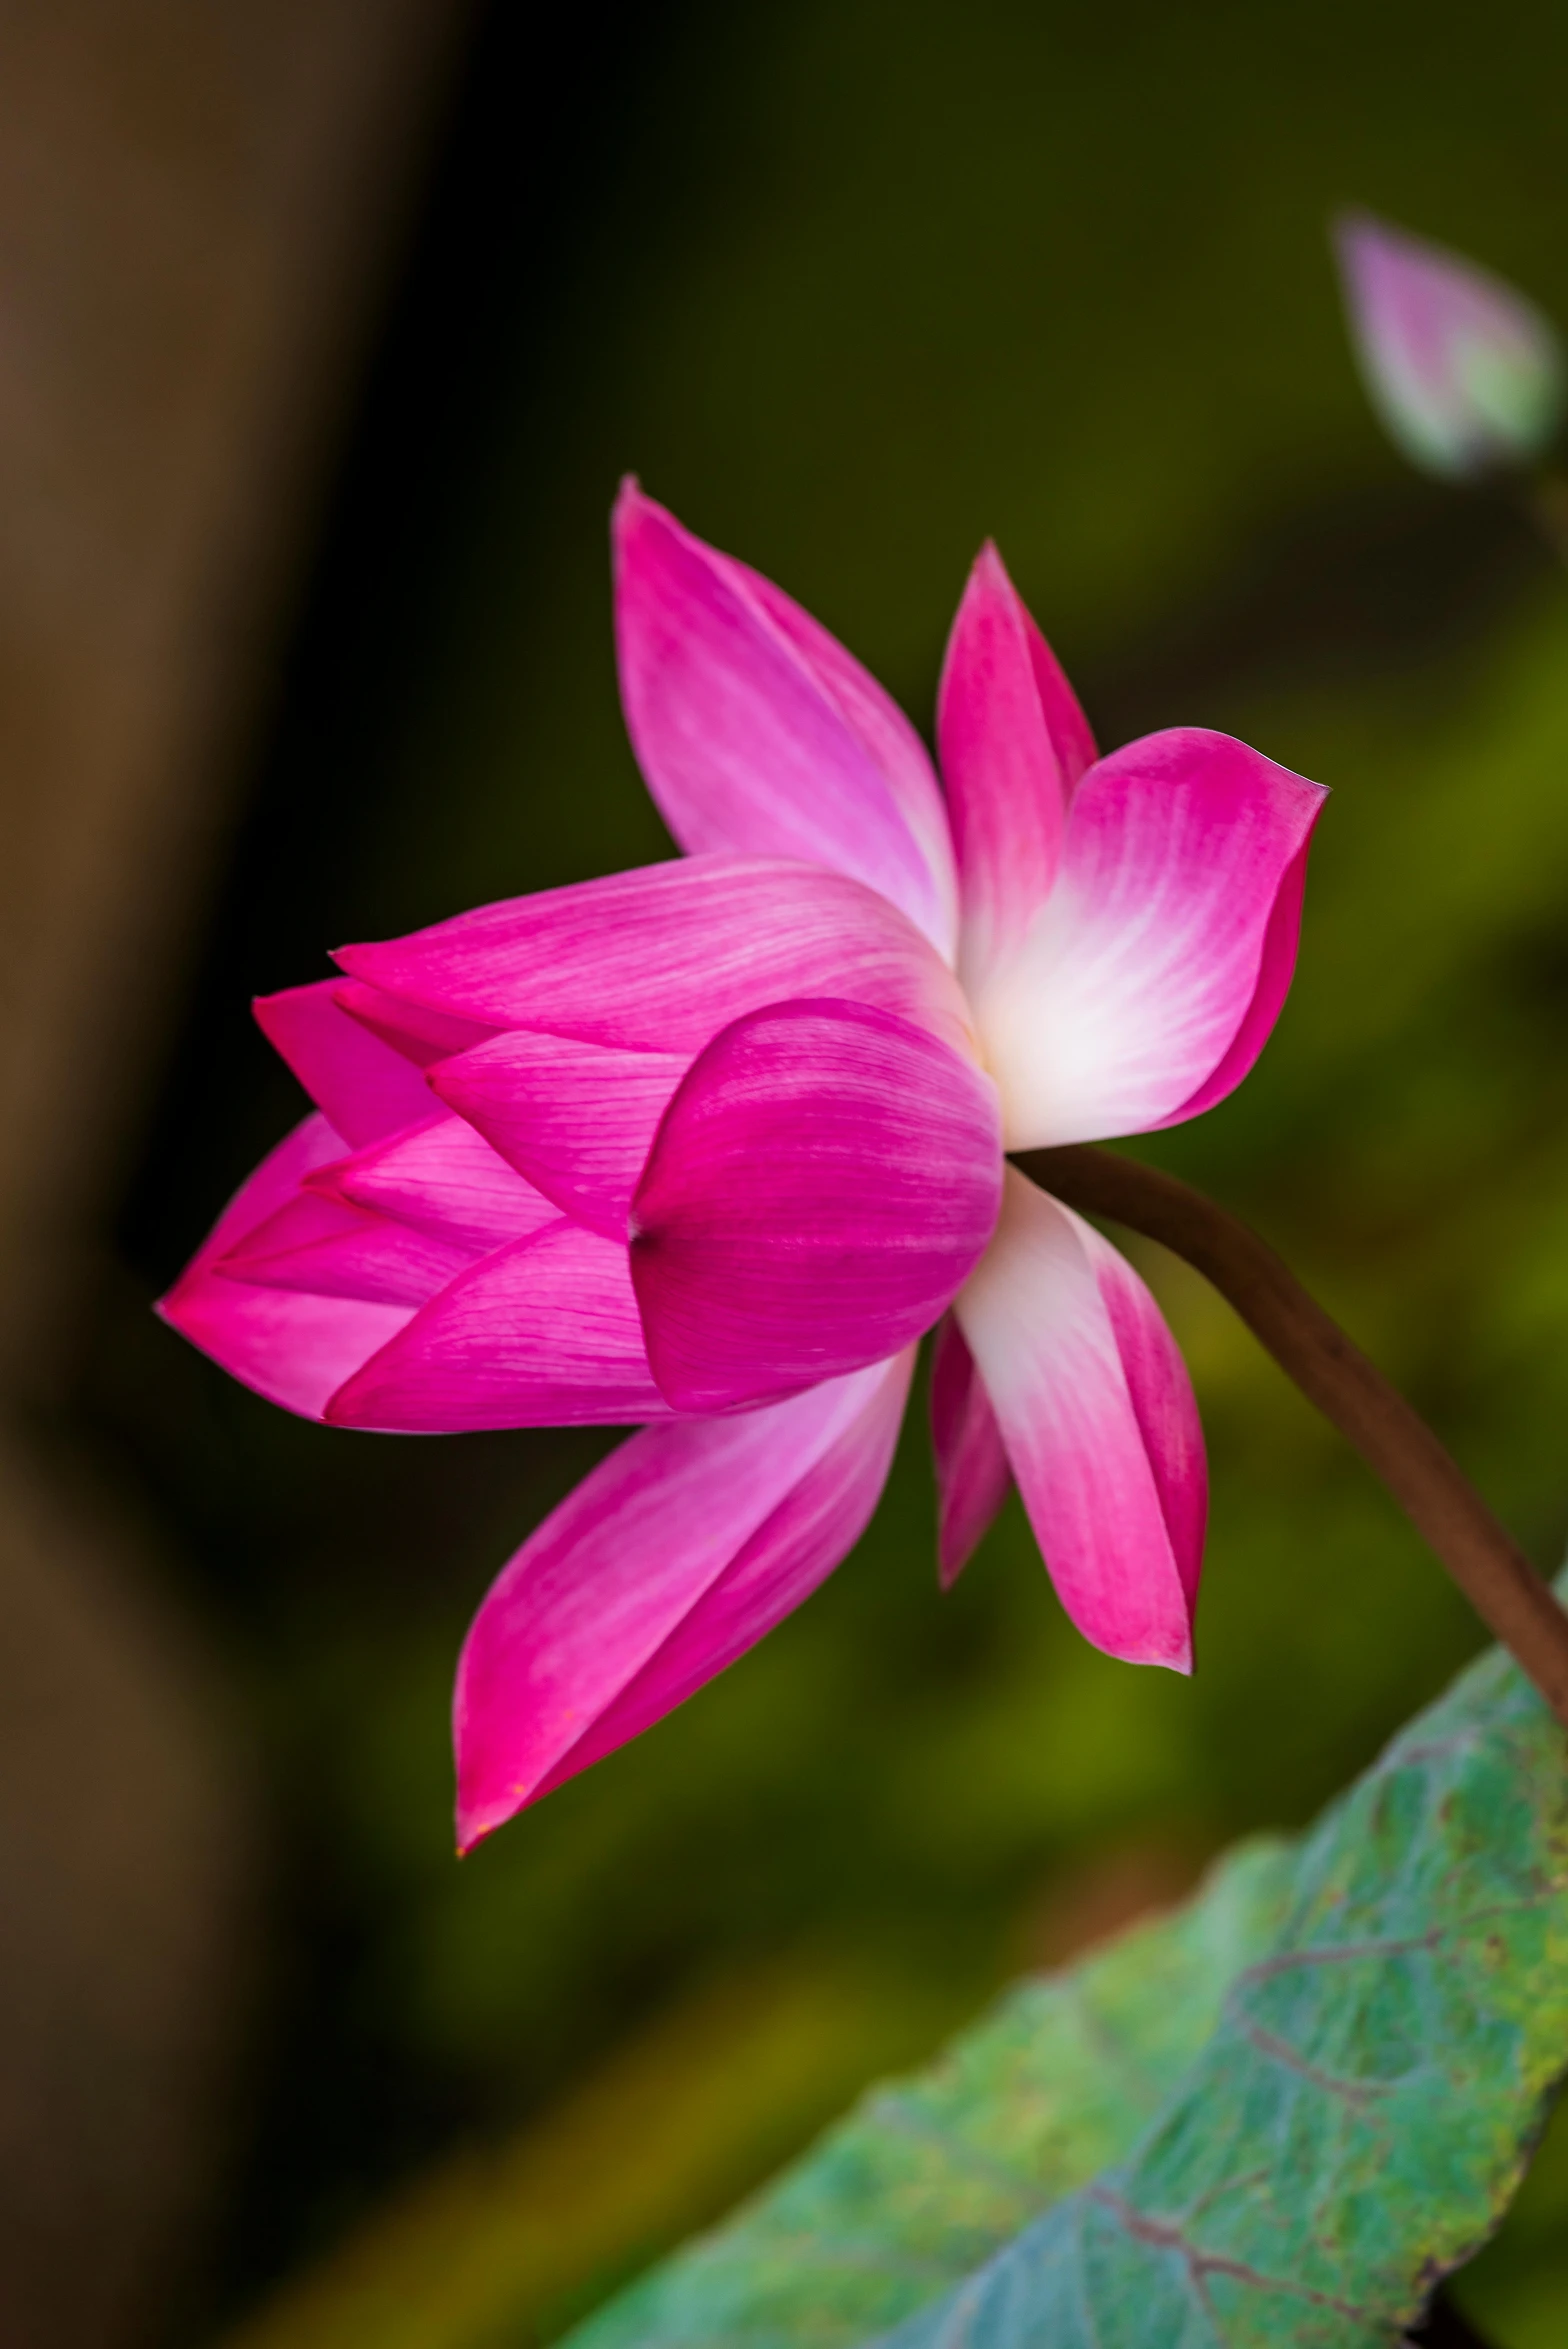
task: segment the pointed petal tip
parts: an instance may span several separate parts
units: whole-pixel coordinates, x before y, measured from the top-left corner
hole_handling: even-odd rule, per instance
[[[520,1797],[515,1810],[503,1816],[466,1808],[460,1796],[455,1819],[455,1856],[460,1862],[469,1858],[518,1810],[526,1807],[527,1797]]]
[[[952,1590],[972,1555],[972,1549],[962,1549],[939,1536],[937,1557],[938,1587],[944,1595]]]
[[[611,535],[617,552],[628,527],[646,512],[663,512],[643,491],[638,474],[629,471],[621,477],[611,511]]]

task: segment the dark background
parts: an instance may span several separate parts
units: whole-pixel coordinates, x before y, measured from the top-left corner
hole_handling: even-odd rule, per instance
[[[769,572],[839,633],[926,726],[945,632],[972,553],[991,532],[1109,744],[1169,722],[1221,725],[1335,788],[1316,854],[1297,989],[1260,1071],[1230,1104],[1149,1149],[1256,1220],[1421,1405],[1543,1565],[1568,1534],[1568,587],[1505,496],[1424,483],[1382,443],[1350,368],[1324,236],[1329,213],[1354,200],[1487,260],[1568,321],[1567,18],[1545,5],[1073,6],[874,0],[726,9],[692,5],[481,12],[351,416],[247,764],[246,805],[163,1060],[59,1417],[163,1542],[171,1588],[219,1651],[266,1820],[255,2021],[234,2095],[220,2243],[169,2337],[201,2338],[284,2292],[247,2341],[450,2348],[543,2337],[668,2238],[708,2218],[880,2067],[917,2058],[1003,1979],[1176,1890],[1233,1835],[1305,1819],[1478,1642],[1473,1622],[1391,1506],[1193,1278],[1147,1257],[1199,1385],[1215,1504],[1195,1683],[1110,1665],[1067,1631],[1014,1504],[951,1597],[936,1595],[928,1447],[916,1414],[874,1529],[822,1595],[681,1714],[526,1815],[460,1868],[451,1859],[448,1679],[467,1617],[507,1553],[602,1448],[592,1435],[366,1439],[299,1425],[228,1383],[148,1313],[235,1183],[299,1108],[247,1018],[250,994],[319,975],[326,947],[664,853],[619,723],[609,625],[606,513],[626,469],[703,534]],[[1560,2337],[1568,2280],[1551,2160],[1474,2296],[1517,2349]],[[531,2268],[491,2249],[563,2129],[595,2177],[580,2240]],[[423,2299],[376,2300],[411,2239],[433,2245]],[[657,2213],[613,2182],[641,2162],[677,2179]]]

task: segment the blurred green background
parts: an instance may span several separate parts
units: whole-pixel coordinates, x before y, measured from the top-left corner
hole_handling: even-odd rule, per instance
[[[247,2319],[247,2340],[442,2349],[544,2339],[644,2258],[722,2208],[882,2067],[918,2058],[1005,1977],[1174,1892],[1234,1834],[1304,1820],[1478,1642],[1475,1625],[1390,1504],[1193,1277],[1141,1253],[1189,1356],[1207,1423],[1215,1500],[1194,1683],[1111,1665],[1069,1633],[1014,1505],[949,1598],[936,1594],[928,1443],[915,1415],[873,1531],[817,1599],[680,1714],[526,1815],[460,1868],[451,1860],[447,1690],[464,1623],[499,1564],[609,1439],[541,1433],[406,1442],[303,1427],[229,1384],[146,1310],[297,1101],[246,1020],[250,993],[319,975],[325,947],[665,853],[620,727],[612,659],[605,518],[622,470],[805,601],[927,725],[945,629],[978,542],[992,533],[1109,745],[1167,722],[1216,724],[1328,784],[1296,991],[1261,1069],[1233,1101],[1150,1151],[1253,1218],[1413,1396],[1543,1565],[1561,1554],[1568,1512],[1568,587],[1504,496],[1425,484],[1382,443],[1351,370],[1324,238],[1330,210],[1356,200],[1486,260],[1568,321],[1567,16],[1546,5],[1117,6],[866,0],[529,13],[494,4],[481,26],[303,598],[235,851],[81,1358],[76,1408],[177,1543],[249,1709],[273,1830],[264,2021],[238,2122],[228,2242],[196,2334]],[[1505,2345],[1561,2340],[1568,2313],[1568,2157],[1552,2155],[1470,2293]]]

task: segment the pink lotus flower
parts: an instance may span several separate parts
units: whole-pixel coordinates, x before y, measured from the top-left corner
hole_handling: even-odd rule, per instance
[[[1066,1609],[1087,1638],[1120,1657],[1188,1669],[1207,1498],[1201,1432],[1181,1357],[1142,1281],[1095,1231],[1005,1163],[1005,1151],[1151,1130],[1195,1115],[1233,1090],[1263,1047],[1290,984],[1317,788],[1222,734],[1172,730],[1099,760],[1081,709],[990,547],[974,566],[948,649],[937,722],[945,792],[908,721],[834,639],[768,581],[704,545],[629,485],[615,514],[617,629],[624,710],[645,775],[686,859],[476,910],[406,938],[341,951],[341,976],[262,1000],[257,1017],[318,1106],[245,1185],[160,1310],[235,1375],[292,1410],[345,1427],[431,1431],[549,1423],[644,1423],[521,1548],[482,1604],[460,1662],[455,1707],[462,1846],[653,1722],[743,1652],[827,1577],[867,1525],[888,1471],[921,1333],[937,1328],[933,1397],[943,1579],[956,1576],[1015,1478]]]
[[[1531,462],[1544,453],[1560,422],[1565,389],[1562,353],[1554,330],[1539,310],[1515,289],[1457,255],[1359,212],[1347,214],[1336,226],[1336,245],[1357,353],[1370,396],[1391,436],[1413,462],[1431,472],[1458,477]]]

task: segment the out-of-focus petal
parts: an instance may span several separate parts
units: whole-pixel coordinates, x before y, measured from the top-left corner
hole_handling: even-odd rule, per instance
[[[1263,1046],[1284,999],[1294,962],[1307,842],[1327,793],[1232,738],[1196,728],[1150,735],[1099,762],[1083,777],[1073,797],[1056,885],[1019,947],[991,972],[972,998],[987,1063],[1000,1087],[1008,1148],[1048,1146],[1150,1130],[1196,1113],[1239,1083]]]
[[[457,1116],[436,1113],[422,1126],[410,1129],[311,1174],[308,1189],[388,1217],[473,1253],[486,1253],[508,1242],[523,1239],[559,1220],[560,1209],[531,1186],[479,1133]]]
[[[730,851],[798,859],[849,874],[891,900],[947,956],[953,949],[955,908],[952,861],[940,791],[919,738],[888,696],[823,628],[772,584],[700,541],[628,479],[615,510],[616,629],[623,705],[630,735],[649,788],[677,841],[690,852]]]
[[[414,1307],[422,1304],[474,1259],[475,1251],[311,1190],[304,1190],[248,1235],[214,1267],[222,1276],[259,1286]]]
[[[431,1087],[542,1193],[573,1218],[624,1243],[631,1198],[664,1109],[689,1064],[689,1055],[635,1052],[514,1029],[430,1070]]]
[[[1009,1168],[998,1235],[954,1308],[992,1402],[1010,1463],[1055,1586],[1072,1621],[1093,1644],[1122,1659],[1190,1671],[1192,1610],[1198,1583],[1206,1508],[1206,1476],[1201,1431],[1185,1367],[1153,1300],[1134,1272],[1090,1226]]]
[[[966,986],[973,987],[1022,939],[1050,892],[1058,866],[1067,805],[1074,786],[1097,757],[1092,735],[1068,682],[1006,572],[995,546],[987,542],[973,568],[949,640],[938,697],[938,745],[959,876],[961,922],[958,968]]]
[[[180,1279],[156,1307],[159,1314],[234,1377],[281,1406],[309,1418],[319,1418],[333,1390],[410,1319],[409,1307],[247,1286],[216,1272],[216,1263],[298,1194],[301,1182],[314,1169],[344,1155],[344,1139],[318,1114],[306,1119],[265,1159],[236,1195]]]
[[[891,1356],[933,1324],[981,1254],[993,1228],[1000,1196],[1001,1152],[995,1093],[989,1079],[920,1028],[861,1005],[811,1001],[776,1006],[733,1023],[696,1060],[667,1109],[632,1206],[632,1270],[655,1378],[679,1410],[723,1410],[768,1398]]]
[[[340,982],[329,979],[255,999],[253,1012],[265,1035],[342,1138],[356,1147],[430,1116],[431,1101],[417,1066],[345,1013],[334,997]]]
[[[993,1407],[956,1318],[950,1312],[938,1326],[931,1370],[931,1420],[938,1489],[938,1557],[942,1587],[952,1586],[997,1514],[1011,1486],[1012,1474]]]
[[[638,1433],[590,1475],[509,1562],[479,1610],[459,1663],[454,1709],[460,1847],[468,1849],[531,1801],[649,1726],[738,1657],[814,1590],[857,1540],[876,1506],[896,1442],[913,1360],[907,1355],[757,1412],[734,1418],[676,1421]]]
[[[1336,223],[1336,243],[1356,352],[1370,397],[1391,436],[1415,464],[1440,475],[1463,477],[1497,467],[1526,465],[1542,455],[1561,422],[1565,389],[1564,353],[1551,323],[1520,292],[1470,261],[1358,211]]]
[[[840,873],[773,860],[713,856],[688,858],[482,908],[404,938],[343,948],[336,959],[349,974],[402,999],[497,1028],[521,1028],[634,1051],[694,1053],[733,1018],[788,997],[833,995],[888,1010],[941,1034],[959,1050],[973,1050],[967,1007],[955,979],[930,944],[885,897]]]
[[[530,1425],[619,1424],[656,1419],[668,1411],[649,1370],[624,1247],[561,1219],[530,1238],[505,1246],[458,1276],[332,1396],[325,1415],[331,1424],[410,1432],[440,1432]]]

